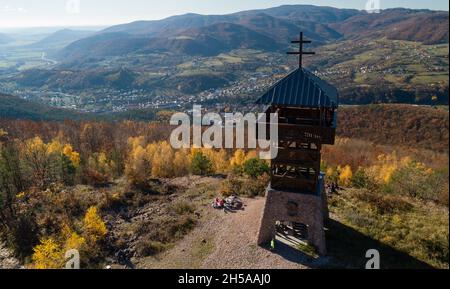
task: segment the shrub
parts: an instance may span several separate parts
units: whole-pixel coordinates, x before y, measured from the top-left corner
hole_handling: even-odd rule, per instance
[[[372,186],[374,182],[373,182],[364,169],[365,168],[359,168],[353,176],[352,175],[351,182],[352,186],[356,188],[368,188]]]
[[[332,167],[327,167],[326,172],[326,181],[329,183],[337,183],[339,178],[339,173],[337,169]]]
[[[247,190],[245,196],[251,197],[251,198],[259,196],[264,196],[267,188],[267,186],[270,181],[270,177],[268,174],[264,173],[264,174],[260,176],[256,179],[251,179],[247,180],[246,185]]]
[[[359,191],[355,193],[356,197],[360,200],[369,203],[375,207],[380,214],[391,214],[395,212],[402,212],[411,210],[413,206],[407,201],[402,198],[402,197],[394,195],[385,195],[372,191],[366,191],[362,190],[364,191]]]
[[[177,220],[169,227],[169,231],[170,235],[176,238],[181,238],[186,234],[193,229],[196,223],[194,219],[189,216],[185,216]]]
[[[36,269],[61,269],[64,264],[64,255],[63,251],[59,245],[53,238],[42,239],[39,245],[34,248],[34,252],[32,256],[33,267]]]
[[[185,201],[181,201],[174,203],[172,206],[172,210],[178,214],[180,215],[189,214],[193,213],[195,210],[194,206],[190,203]]]
[[[10,223],[10,229],[8,232],[8,242],[13,248],[15,252],[19,257],[23,258],[27,257],[31,255],[33,251],[33,247],[39,242],[39,232],[38,225],[34,216],[28,215],[21,215],[15,220]]]
[[[86,168],[82,173],[81,179],[83,184],[99,187],[103,187],[109,184],[109,180],[108,176],[104,175],[97,171],[92,169]]]
[[[236,194],[240,195],[242,193],[243,187],[243,179],[239,178],[234,175],[230,175],[225,181],[221,183],[220,192],[224,197],[227,197],[233,195],[231,194]]]
[[[442,189],[444,184],[448,184],[448,175],[444,172],[436,172],[425,168],[423,165],[413,162],[412,163],[397,169],[393,174],[391,179],[383,188],[385,192],[392,194],[398,194],[410,196],[416,198],[416,197],[435,201],[442,199],[442,190],[448,194],[448,189]]]
[[[205,175],[210,174],[212,170],[212,166],[211,162],[208,157],[204,155],[201,151],[196,151],[193,156],[192,159],[191,166],[191,170],[194,175]]]
[[[255,179],[251,178],[240,177],[233,175],[229,176],[225,181],[221,183],[220,191],[223,196],[227,197],[233,194],[237,194],[237,195],[250,197],[263,196],[265,192],[270,179],[270,177],[268,174],[264,174]]]
[[[163,252],[167,247],[166,245],[160,242],[156,241],[149,240],[144,238],[142,238],[137,242],[136,247],[136,253],[141,257],[145,257],[157,254]]]
[[[258,159],[259,158],[252,158],[244,162],[243,167],[243,172],[248,176],[255,179],[256,178],[264,174],[265,173],[270,173],[270,168],[266,161]]]

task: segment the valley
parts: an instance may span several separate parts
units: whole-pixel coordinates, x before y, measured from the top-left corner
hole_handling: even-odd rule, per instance
[[[385,10],[377,18],[362,11],[298,5],[212,16],[193,14],[180,15],[157,21],[142,21],[115,26],[95,32],[82,30],[61,30],[34,43],[16,46],[9,44],[0,45],[0,92],[14,95],[53,106],[89,112],[118,112],[136,109],[163,109],[186,110],[193,101],[209,108],[249,104],[265,90],[296,67],[296,58],[285,56],[290,40],[297,38],[301,29],[312,41],[316,56],[306,58],[306,67],[339,88],[342,104],[399,103],[422,104],[448,104],[448,34],[443,25],[448,22],[448,12],[396,9]],[[424,23],[419,34],[410,33],[420,21]],[[356,21],[372,28],[368,30],[356,29]],[[398,33],[391,33],[394,28]]]

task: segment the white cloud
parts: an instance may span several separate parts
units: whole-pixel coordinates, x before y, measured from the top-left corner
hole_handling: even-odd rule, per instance
[[[28,13],[28,10],[22,7],[18,7],[7,5],[2,6],[4,7],[0,7],[0,13],[15,14],[21,14]]]

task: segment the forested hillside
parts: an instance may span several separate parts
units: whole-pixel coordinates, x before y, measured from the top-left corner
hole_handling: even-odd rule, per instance
[[[366,106],[353,106],[340,108],[339,115],[338,135],[343,137],[363,139],[380,144],[393,145],[402,145],[412,147],[417,147],[438,152],[448,152],[449,136],[449,113],[447,107],[436,108],[424,106],[398,105],[370,105]]]
[[[75,121],[53,122],[1,119],[0,127],[0,235],[22,264],[29,268],[60,268],[63,264],[65,250],[76,248],[81,252],[83,268],[103,268],[108,264],[131,268],[142,258],[157,256],[171,248],[210,216],[210,201],[218,195],[228,196],[233,193],[252,198],[263,195],[268,182],[269,164],[258,159],[256,151],[232,150],[192,149],[174,150],[167,141],[170,133],[170,126],[159,123],[125,121],[113,122]],[[351,138],[338,138],[336,145],[324,147],[322,169],[327,175],[327,182],[336,182],[343,190],[330,198],[330,206],[334,220],[342,225],[328,231],[332,236],[329,247],[334,261],[323,266],[336,266],[336,262],[352,267],[359,267],[360,253],[344,243],[356,242],[355,246],[364,246],[369,239],[408,256],[408,263],[399,263],[395,256],[388,253],[385,266],[391,268],[421,268],[425,267],[448,268],[448,153],[426,150],[414,142],[409,146],[397,146]],[[363,240],[350,238],[342,224],[357,231]],[[189,183],[190,176],[196,176],[197,183]],[[380,140],[389,139],[389,135],[383,135]]]

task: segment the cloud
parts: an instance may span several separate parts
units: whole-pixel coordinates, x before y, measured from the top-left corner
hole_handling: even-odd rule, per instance
[[[16,7],[8,5],[3,5],[5,6],[0,7],[0,13],[11,14],[21,14],[28,13],[28,10],[22,7]]]

